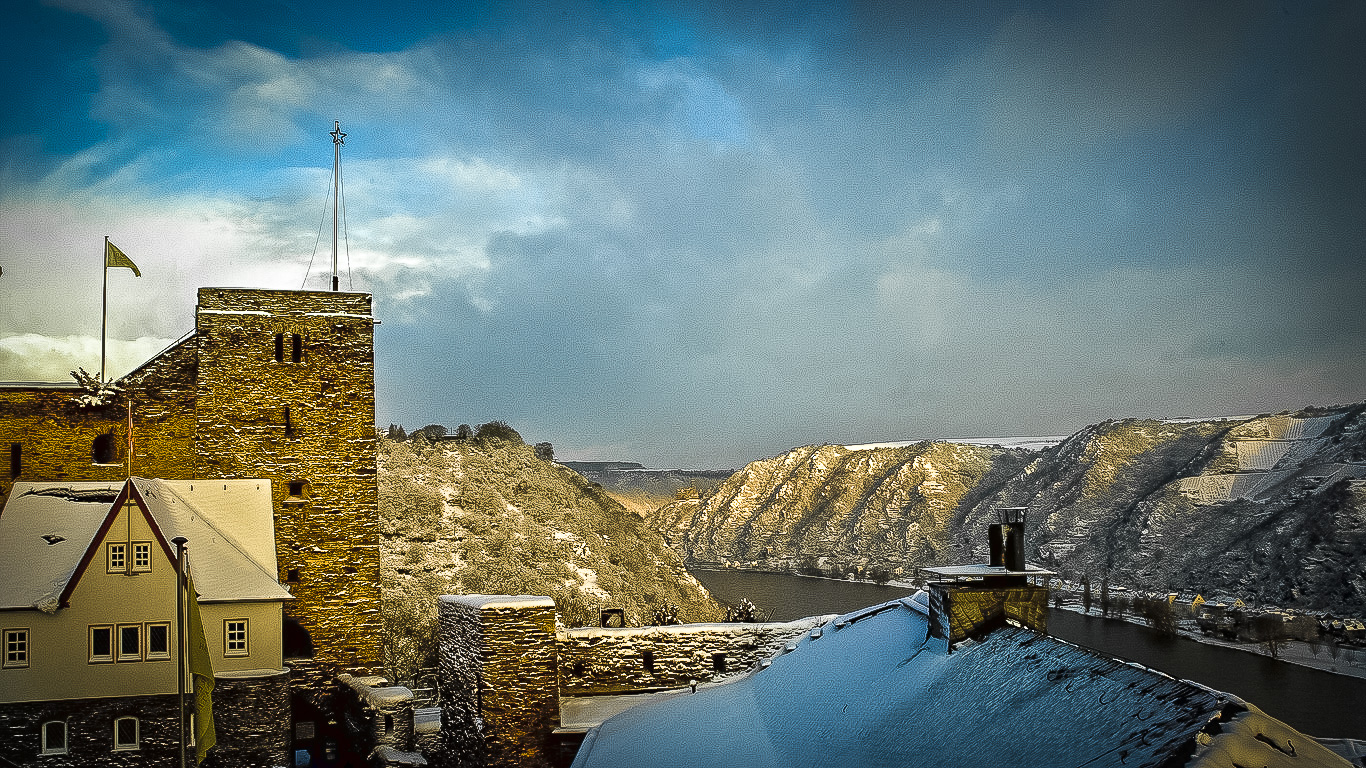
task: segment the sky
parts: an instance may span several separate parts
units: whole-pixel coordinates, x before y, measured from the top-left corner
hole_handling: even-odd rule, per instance
[[[375,295],[378,425],[510,423],[530,442],[551,441],[558,459],[637,461],[655,468],[731,468],[805,444],[1064,434],[1105,419],[1253,414],[1366,400],[1363,237],[1366,233],[1366,4],[1351,2],[559,3],[362,3],[303,0],[9,0],[0,40],[0,380],[69,380],[73,368],[99,369],[102,238],[109,236],[143,271],[109,271],[109,374],[122,375],[191,330],[198,286],[326,289],[330,284],[333,121],[347,134],[342,152],[341,288]]]

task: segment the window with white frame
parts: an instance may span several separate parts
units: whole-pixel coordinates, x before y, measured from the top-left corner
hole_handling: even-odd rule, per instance
[[[152,560],[151,556],[152,548],[151,542],[134,542],[132,546],[133,548],[133,566],[132,570],[135,572],[150,572],[152,568]]]
[[[4,654],[3,667],[8,668],[29,667],[30,641],[29,628],[6,628],[4,632]]]
[[[248,619],[227,619],[224,623],[225,656],[244,656],[249,654],[248,639]]]
[[[42,755],[67,754],[67,725],[65,721],[49,721],[42,724],[41,738],[42,742]]]
[[[138,624],[118,625],[118,653],[117,660],[121,662],[130,661],[140,661],[142,657],[142,625]]]
[[[114,720],[114,751],[138,750],[140,746],[139,722],[136,717],[121,717]]]
[[[119,542],[121,543],[109,543],[107,547],[108,556],[107,559],[107,572],[122,572],[126,570],[127,566],[127,543]]]
[[[114,661],[114,627],[110,625],[94,625],[89,627],[89,655],[88,659],[90,663],[110,663]]]
[[[162,660],[171,658],[169,622],[149,623],[145,625],[146,633],[146,649],[144,658],[148,660]]]

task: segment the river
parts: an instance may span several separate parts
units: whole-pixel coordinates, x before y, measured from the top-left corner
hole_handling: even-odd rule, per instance
[[[1181,638],[1164,638],[1142,626],[1123,621],[1085,616],[1071,611],[1050,610],[1049,633],[1059,638],[1243,697],[1271,715],[1308,734],[1321,737],[1366,739],[1366,680],[1316,670],[1241,651]],[[815,615],[842,613],[912,594],[912,589],[784,574],[701,570],[692,572],[723,604],[748,599],[770,620],[783,621]]]

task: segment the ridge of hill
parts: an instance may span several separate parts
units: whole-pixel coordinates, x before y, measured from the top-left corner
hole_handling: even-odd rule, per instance
[[[1086,577],[1146,590],[1193,590],[1208,596],[1226,594],[1267,604],[1360,614],[1366,606],[1366,403],[1272,415],[1226,419],[1166,421],[1131,419],[1091,425],[1045,450],[940,442],[894,447],[807,446],[748,465],[712,493],[695,500],[680,500],[648,513],[647,518],[690,564],[883,578],[911,578],[918,567],[985,561],[986,531],[998,507],[1029,507],[1029,558],[1071,579]]]
[[[479,439],[430,442],[421,437],[405,442],[379,439],[378,471],[383,609],[392,653],[391,671],[399,680],[430,656],[436,597],[442,594],[529,594],[551,596],[566,626],[597,626],[600,608],[623,608],[628,626],[654,623],[655,612],[676,605],[679,621],[719,621],[725,612],[654,530],[586,479],[564,466],[538,457],[535,448],[515,439]]]

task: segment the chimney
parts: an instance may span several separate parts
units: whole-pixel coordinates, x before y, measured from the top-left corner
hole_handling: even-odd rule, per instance
[[[1024,536],[1026,524],[1027,507],[1004,507],[997,510],[1000,523],[991,526],[991,545],[992,557],[991,566],[1003,566],[1009,571],[1026,571]]]

